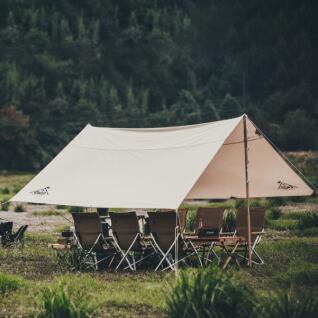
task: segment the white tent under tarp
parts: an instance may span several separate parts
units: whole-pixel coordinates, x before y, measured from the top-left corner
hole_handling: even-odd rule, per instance
[[[245,149],[248,150],[249,197],[298,196],[311,195],[313,191],[279,154],[250,120],[246,117],[247,142],[244,146],[244,115],[237,118],[202,124],[176,127],[143,129],[125,128],[101,128],[88,125],[39,173],[20,191],[10,201],[79,206],[87,207],[150,208],[162,208],[177,209],[185,199],[207,199],[246,198],[246,178]]]

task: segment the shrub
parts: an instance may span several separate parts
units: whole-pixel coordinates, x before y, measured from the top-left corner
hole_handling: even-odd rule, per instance
[[[1,189],[1,193],[4,194],[10,194],[10,191],[8,187],[5,187]]]
[[[195,227],[196,215],[196,210],[192,209],[191,208],[188,212],[187,217],[187,221],[186,228],[190,231],[194,231]]]
[[[272,297],[270,297],[265,303],[259,316],[263,318],[312,318],[317,317],[318,303],[312,295],[304,296],[298,298],[294,296],[289,293],[280,293]]]
[[[274,198],[269,198],[268,201],[269,201],[268,204],[269,207],[275,207],[284,205],[286,203],[286,199],[285,199],[282,197],[272,197]]]
[[[308,212],[301,215],[298,222],[298,227],[301,231],[302,230],[306,228],[317,227],[318,225],[318,213]]]
[[[6,274],[0,274],[0,293],[6,293],[17,290],[18,288],[22,287],[25,283],[23,279],[18,276],[14,275]]]
[[[173,287],[167,299],[167,308],[169,317],[173,318],[184,317],[182,318],[207,317],[234,317],[233,314],[238,318],[243,317],[253,317],[255,295],[252,290],[247,287],[243,284],[238,282],[233,276],[215,267],[211,267],[207,269],[181,271],[179,278]]]
[[[280,209],[276,207],[274,207],[270,209],[267,212],[267,217],[272,220],[276,220],[280,218],[282,215],[282,213]]]
[[[69,284],[62,280],[57,283],[52,284],[51,286],[44,289],[42,293],[42,309],[41,313],[37,315],[37,318],[82,318],[91,317],[96,310],[96,306],[92,303],[90,297],[86,296],[85,291],[72,291]]]
[[[235,231],[236,217],[236,211],[233,209],[228,209],[225,214],[223,224],[223,228],[222,226],[223,232],[233,232]]]
[[[237,209],[245,206],[245,199],[237,199],[236,201],[235,199],[234,207]]]
[[[68,208],[67,207],[63,205],[58,205],[57,204],[56,209],[61,210]]]
[[[25,207],[21,204],[17,204],[14,209],[15,212],[25,212]]]
[[[10,206],[10,202],[5,202],[1,204],[1,210],[4,211],[8,211]]]
[[[70,213],[83,212],[84,210],[84,208],[82,207],[71,206],[67,207],[68,212]]]
[[[12,190],[14,194],[18,192],[22,189],[22,185],[18,184],[14,184]]]

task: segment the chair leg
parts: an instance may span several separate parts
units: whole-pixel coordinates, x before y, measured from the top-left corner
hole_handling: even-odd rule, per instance
[[[163,253],[163,250],[162,252],[160,248],[160,250],[163,254],[162,253],[163,257],[155,269],[155,271],[157,271],[165,259],[169,264],[170,268],[173,270],[175,269],[173,265],[169,262],[167,257],[170,253],[172,249],[175,245],[178,239],[180,234],[178,234],[173,242],[169,248],[166,253]],[[158,248],[160,247],[158,246],[157,246]]]
[[[121,252],[123,257],[122,258],[116,268],[115,271],[117,271],[124,260],[127,262],[130,268],[130,269],[134,271],[135,269],[134,265],[129,261],[128,256],[137,239],[140,234],[138,233],[137,233],[133,241],[126,252],[124,253],[117,242],[116,240],[116,242],[118,247]]]

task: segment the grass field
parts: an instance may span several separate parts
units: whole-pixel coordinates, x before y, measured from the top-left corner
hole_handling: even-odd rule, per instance
[[[43,292],[48,287],[53,288],[62,282],[68,289],[71,296],[83,303],[87,303],[99,309],[94,317],[167,317],[166,304],[171,284],[175,281],[174,273],[155,273],[148,271],[133,273],[124,272],[120,273],[107,272],[87,273],[71,272],[59,263],[55,253],[46,246],[57,240],[57,232],[62,230],[63,226],[49,230],[42,231],[37,228],[27,234],[24,248],[0,248],[0,317],[36,317],[43,307]],[[317,222],[318,204],[317,198],[291,200],[253,200],[253,206],[263,206],[267,207],[266,234],[258,249],[265,261],[265,265],[255,266],[250,270],[246,269],[240,270],[233,266],[228,269],[243,283],[251,287],[258,293],[262,295],[268,295],[279,290],[290,291],[301,296],[310,294],[314,297],[318,297],[318,226]],[[7,198],[33,176],[29,174],[5,174],[0,176],[0,190],[1,196]],[[48,223],[51,218],[57,218],[60,212],[68,217],[68,211],[53,208],[28,212],[30,219],[45,218]],[[225,202],[210,202],[209,205],[219,205],[226,206],[234,211],[242,202],[230,200]],[[197,205],[190,205],[191,210],[188,227],[192,226]]]

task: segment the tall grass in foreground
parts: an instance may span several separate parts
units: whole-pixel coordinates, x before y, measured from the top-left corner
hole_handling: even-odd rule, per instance
[[[92,299],[85,294],[85,290],[81,291],[73,291],[73,294],[69,284],[62,280],[56,283],[51,286],[44,289],[42,293],[42,311],[35,318],[86,318],[91,317],[96,311],[96,307]]]
[[[238,281],[234,276],[215,267],[206,269],[181,271],[179,278],[172,288],[167,300],[167,309],[169,318],[223,318],[227,317],[236,318],[246,318],[250,317],[257,318],[313,318],[317,316],[318,308],[318,301],[311,295],[305,296],[300,299],[289,293],[281,293],[271,294],[266,297],[258,295],[242,281]]]
[[[253,313],[255,306],[255,296],[252,290],[242,284],[225,272],[215,267],[206,269],[192,270],[188,270],[181,272],[177,283],[174,285],[167,301],[168,316],[172,318],[186,318],[235,317],[241,318],[254,317]]]

